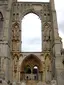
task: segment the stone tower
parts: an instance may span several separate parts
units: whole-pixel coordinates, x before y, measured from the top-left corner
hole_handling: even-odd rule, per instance
[[[59,38],[58,29],[56,15],[55,7],[54,2],[54,0],[50,0],[50,2],[18,2],[15,0],[0,0],[0,79],[0,83],[2,83],[1,81],[6,80],[4,81],[9,83],[7,84],[19,84],[25,84],[29,85],[34,84],[34,85],[38,84],[39,85],[43,84],[50,85],[63,85],[64,83],[64,53],[63,55],[64,51],[62,48],[62,44],[60,36]],[[41,28],[42,38],[42,52],[22,52],[20,47],[22,47],[21,37],[22,31],[21,25],[21,21],[26,14],[30,14],[28,13],[33,13],[37,15],[40,18],[42,26]]]

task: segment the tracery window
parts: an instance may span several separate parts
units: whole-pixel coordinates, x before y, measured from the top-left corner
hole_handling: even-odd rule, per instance
[[[39,16],[33,13],[29,13],[23,17],[21,27],[22,28],[21,31],[22,29],[21,38],[22,42],[21,51],[26,52],[41,52],[42,50],[42,38],[41,34],[42,36],[41,32],[41,28],[42,24],[41,26],[41,21]]]
[[[31,74],[31,70],[30,66],[26,66],[24,70],[26,72],[24,73]]]

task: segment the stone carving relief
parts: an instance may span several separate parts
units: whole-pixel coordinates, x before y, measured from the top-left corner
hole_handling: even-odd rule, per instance
[[[19,58],[21,54],[20,52],[12,52],[13,60],[13,77],[15,81],[17,78],[18,71],[19,67]]]
[[[12,42],[12,51],[19,51],[19,42],[13,41]]]
[[[43,19],[45,21],[50,22],[51,21],[50,16],[50,12],[44,12]]]
[[[45,68],[46,72],[46,82],[49,83],[50,83],[51,79],[51,59],[49,54],[48,53],[45,57],[45,66],[46,70]]]
[[[13,62],[13,76],[14,80],[17,80],[17,76],[18,70],[18,56],[16,55],[14,55]]]
[[[43,7],[44,11],[48,11],[50,9],[49,4],[44,4]]]
[[[51,31],[50,27],[51,27],[49,23],[44,23],[43,34],[43,42],[44,40],[43,45],[43,49],[46,50],[50,50],[50,46],[51,36]]]
[[[16,22],[17,23],[13,24],[12,31],[12,36],[14,40],[19,40],[19,24]]]
[[[49,40],[50,38],[50,30],[51,32],[50,26],[51,28],[50,24],[46,22],[45,24],[44,22],[44,29],[43,27],[44,31],[43,29],[44,40]]]
[[[17,72],[18,60],[18,55],[14,55],[13,61],[14,69],[15,74]]]
[[[19,34],[20,36],[19,24],[17,22],[13,24],[12,29],[12,50],[14,51],[18,51],[19,49],[19,36],[20,38]]]

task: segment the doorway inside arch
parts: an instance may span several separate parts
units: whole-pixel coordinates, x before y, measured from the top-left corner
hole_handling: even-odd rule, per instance
[[[34,66],[33,71],[34,74],[37,74],[38,72],[38,67],[36,66]]]
[[[38,67],[36,66],[34,66],[33,70],[33,74],[36,74],[34,76],[34,80],[38,80],[38,72],[39,74]]]
[[[23,61],[21,67],[20,80],[42,80],[42,76],[41,78],[42,75],[41,70],[43,72],[42,64],[40,59],[36,56],[32,54],[28,55]]]

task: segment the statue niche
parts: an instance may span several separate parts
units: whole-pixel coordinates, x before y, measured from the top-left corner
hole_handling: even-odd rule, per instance
[[[19,49],[19,33],[20,35],[19,31],[20,33],[19,26],[19,22],[18,24],[17,22],[13,24],[12,29],[12,50],[14,51],[18,51]]]
[[[12,30],[12,34],[13,40],[18,41],[19,39],[19,24],[17,22],[13,24]]]
[[[46,41],[50,40],[50,31],[51,33],[50,24],[49,23],[45,23],[44,25],[44,29],[43,33],[44,37],[44,41]]]
[[[44,23],[44,27],[43,34],[43,39],[44,43],[43,41],[44,45],[43,46],[44,50],[50,50],[50,46],[51,38],[51,28],[50,30],[51,27],[49,23]]]

